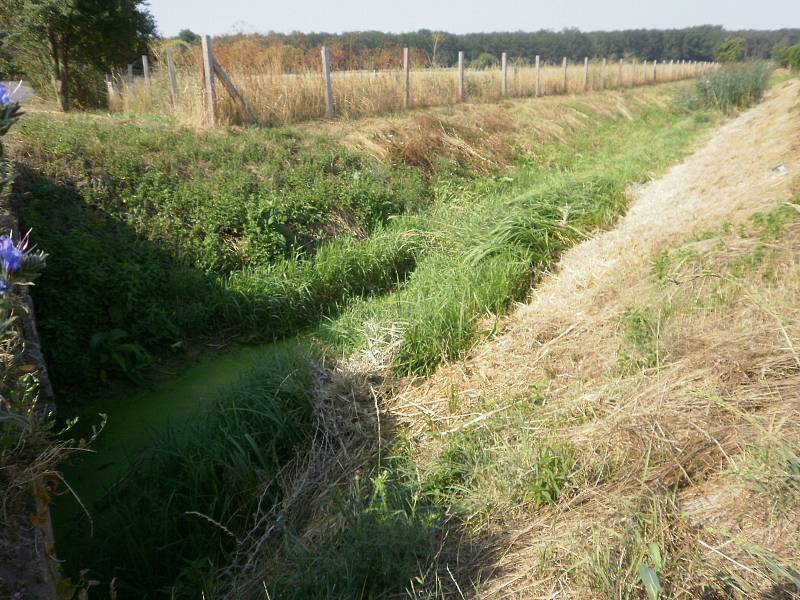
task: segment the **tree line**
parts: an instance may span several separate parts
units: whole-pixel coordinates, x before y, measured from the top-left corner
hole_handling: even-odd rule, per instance
[[[424,53],[430,65],[451,66],[456,63],[459,50],[464,52],[467,60],[474,61],[483,55],[498,57],[505,51],[511,59],[531,61],[539,54],[545,61],[560,61],[564,56],[573,61],[581,61],[584,57],[631,58],[665,61],[682,59],[704,61],[714,60],[716,51],[727,40],[739,37],[742,41],[742,57],[746,59],[769,59],[776,46],[787,47],[800,43],[800,29],[727,31],[722,26],[704,25],[680,29],[642,29],[583,32],[577,29],[483,33],[457,34],[423,29],[415,32],[397,34],[374,31],[335,33],[278,33],[220,36],[219,42],[230,42],[242,37],[254,38],[266,46],[283,45],[306,51],[323,45],[339,48],[354,55],[365,55],[385,49],[406,46]],[[192,33],[186,29],[182,34],[186,36]]]

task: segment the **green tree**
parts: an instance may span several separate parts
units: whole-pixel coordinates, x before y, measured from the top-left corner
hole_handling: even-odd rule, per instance
[[[744,55],[744,48],[745,42],[744,38],[738,37],[730,37],[718,45],[715,50],[715,57],[717,62],[724,63],[740,61]]]
[[[200,36],[191,30],[187,28],[182,30],[178,33],[177,38],[184,42],[188,45],[192,45],[196,43],[200,42]]]
[[[495,67],[499,64],[498,58],[493,54],[487,52],[483,52],[475,59],[471,61],[470,66],[474,68],[481,69],[485,69]]]
[[[144,0],[3,0],[0,4],[0,25],[7,33],[6,46],[10,49],[14,62],[40,93],[45,94],[52,89],[62,110],[69,110],[73,95],[84,103],[96,102],[99,94],[93,93],[98,87],[102,73],[134,59],[146,49],[147,40],[155,30],[153,18],[144,6]]]

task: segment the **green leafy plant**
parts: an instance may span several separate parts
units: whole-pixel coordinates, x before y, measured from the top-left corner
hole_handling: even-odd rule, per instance
[[[92,357],[102,368],[101,372],[105,378],[107,373],[116,371],[133,380],[138,380],[137,373],[150,362],[151,358],[141,346],[129,341],[128,333],[120,329],[114,329],[110,331],[94,333],[90,341],[90,350]]]
[[[638,574],[649,600],[658,600],[663,592],[659,576],[664,568],[659,545],[652,541],[648,546],[648,555],[651,561],[652,567],[643,562],[639,563],[638,568]]]

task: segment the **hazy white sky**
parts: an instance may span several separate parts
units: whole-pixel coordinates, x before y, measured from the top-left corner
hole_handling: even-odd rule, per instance
[[[722,25],[728,29],[771,29],[800,26],[800,0],[647,0],[557,0],[553,1],[471,0],[445,1],[439,0],[149,0],[161,35],[174,35],[185,27],[198,33],[214,35],[239,31],[252,32],[326,31],[331,32],[366,30],[402,32],[424,28],[459,33],[486,31],[528,31],[577,27],[584,31],[636,28],[670,28],[704,24]]]

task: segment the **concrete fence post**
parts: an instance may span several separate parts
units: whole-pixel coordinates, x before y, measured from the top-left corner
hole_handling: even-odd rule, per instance
[[[403,51],[403,59],[404,81],[404,103],[403,101],[404,108],[409,109],[411,106],[411,92],[410,69],[410,61],[409,48],[404,46]]]
[[[177,80],[176,71],[172,49],[168,47],[166,53],[170,91],[170,97],[173,107],[177,105],[178,95]]]
[[[144,79],[146,86],[150,86],[150,76],[149,59],[147,55],[142,55],[141,58],[142,62]]]
[[[113,101],[114,93],[114,89],[112,81],[113,74],[110,78],[109,74],[104,76],[106,86],[109,103]]]
[[[536,78],[535,83],[535,96],[540,98],[541,94],[541,79],[540,56],[536,54],[535,61]]]
[[[465,92],[465,86],[464,59],[464,52],[459,50],[458,55],[458,101],[461,102],[464,100]]]
[[[589,61],[588,57],[585,57],[584,62],[584,91],[585,91],[589,89]]]
[[[213,66],[213,55],[210,36],[204,34],[201,38],[201,47],[203,62],[203,73],[205,85],[206,104],[207,114],[207,122],[210,127],[214,127],[216,123],[216,110],[215,112],[216,99],[215,78]]]
[[[607,85],[608,75],[608,69],[607,58],[603,58],[602,62],[601,81],[601,89],[605,90],[609,86]]]
[[[568,93],[568,76],[567,72],[568,64],[567,57],[563,57],[562,63],[563,77],[563,91],[565,94]]]
[[[508,93],[507,84],[507,53],[504,51],[501,55],[501,96],[505,97]]]
[[[329,50],[326,46],[321,47],[322,68],[325,86],[326,112],[326,117],[331,118],[335,117],[335,109],[333,91]]]

